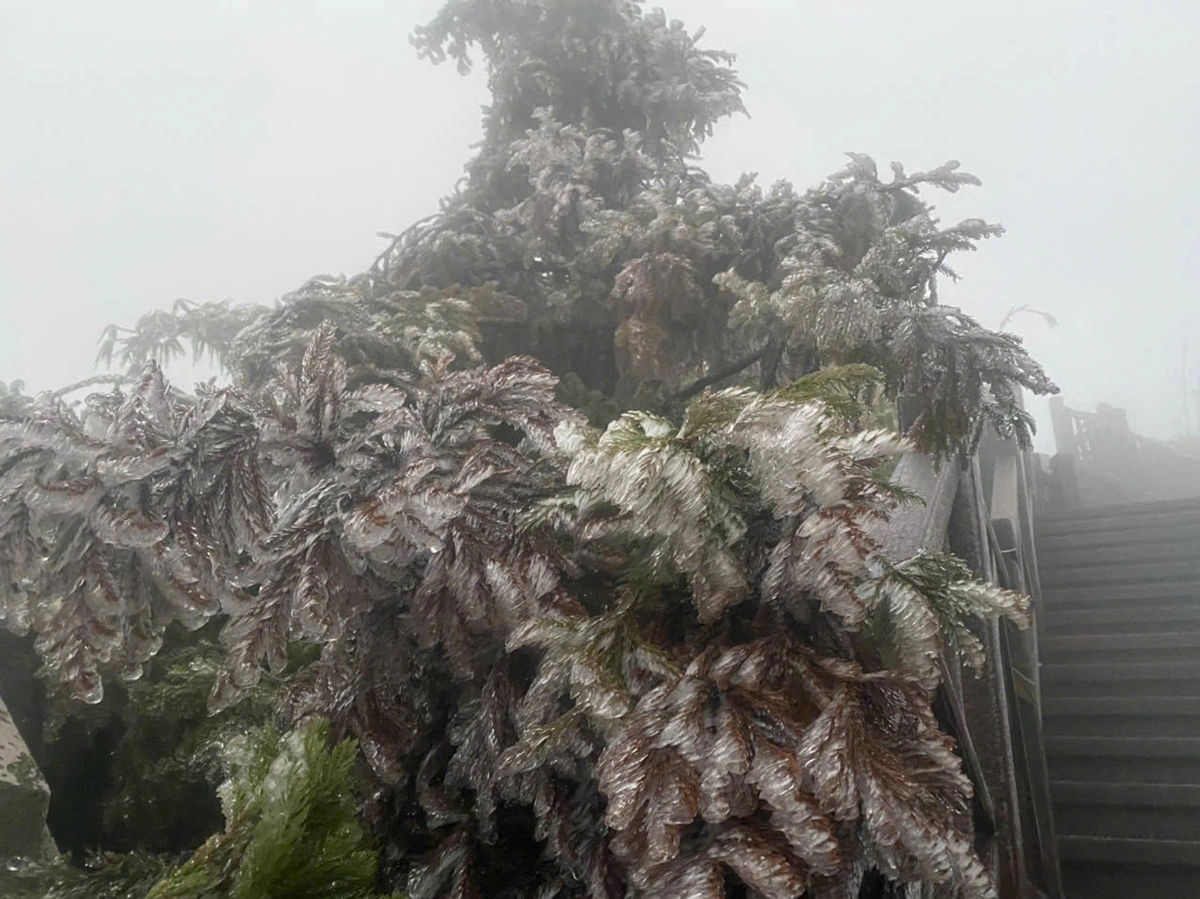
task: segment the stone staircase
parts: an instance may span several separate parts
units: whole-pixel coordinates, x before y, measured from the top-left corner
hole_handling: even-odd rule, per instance
[[[1200,499],[1082,509],[1038,516],[1036,542],[1043,601],[1040,626],[1041,688],[1044,735],[1065,893],[1068,899],[1200,897]]]

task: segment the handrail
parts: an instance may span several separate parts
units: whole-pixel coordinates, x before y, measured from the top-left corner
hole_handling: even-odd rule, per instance
[[[1061,501],[1066,505],[1101,505],[1139,500],[1165,499],[1181,495],[1200,495],[1200,458],[1161,441],[1138,434],[1130,429],[1124,410],[1102,405],[1095,413],[1069,408],[1061,397],[1051,397],[1050,411],[1058,459],[1072,458],[1072,466],[1058,465],[1060,475],[1071,483],[1060,487]]]
[[[894,561],[906,559],[926,550],[941,551],[946,545],[948,528],[960,479],[959,467],[950,463],[940,466],[929,456],[912,450],[902,456],[890,478],[893,483],[921,497],[922,504],[902,506],[880,528],[876,538],[884,555]],[[953,674],[958,672],[957,659],[945,648],[939,660],[946,697],[966,766],[976,789],[981,806],[990,819],[995,817],[995,808],[977,748],[974,744],[961,688]]]
[[[1056,899],[1062,896],[1042,741],[1036,632],[1018,632],[992,621],[983,636],[990,670],[985,679],[964,678],[957,657],[949,650],[942,652],[943,689],[969,775],[976,786],[979,805],[995,829],[993,866],[1002,894],[1023,897],[1047,893]],[[1020,452],[991,434],[965,465],[947,460],[940,465],[930,457],[913,451],[902,457],[890,479],[920,496],[925,504],[899,508],[877,535],[883,553],[893,559],[908,558],[923,550],[941,552],[966,538],[979,575],[997,584],[1031,594],[1036,609],[1041,602],[1032,534],[1032,515],[1037,490],[1032,454]],[[990,484],[991,496],[985,496],[984,482]]]
[[[1043,881],[1054,896],[1062,895],[1047,764],[1042,729],[1039,652],[1038,648],[1042,622],[1040,581],[1034,537],[1034,509],[1039,505],[1036,462],[1032,453],[994,436],[980,447],[980,462],[991,466],[991,495],[989,505],[989,527],[999,575],[999,585],[1030,595],[1033,627],[1021,632],[1007,624],[1002,628],[1003,650],[1012,682],[1013,716],[1018,738],[1014,740],[1013,749],[1020,752],[1020,766],[1025,776],[1032,839],[1036,840]]]
[[[1178,448],[1163,440],[1146,436],[1133,431],[1129,426],[1124,410],[1108,407],[1092,412],[1069,407],[1057,397],[1050,402],[1061,411],[1063,426],[1069,425],[1078,455],[1082,458],[1089,458],[1094,454],[1093,435],[1097,432],[1104,432],[1111,429],[1123,435],[1127,434],[1135,449],[1154,451],[1200,466],[1200,456]],[[1068,450],[1071,438],[1067,438],[1067,445],[1059,448],[1059,452]]]
[[[893,483],[920,496],[924,504],[903,506],[891,515],[879,538],[881,548],[886,556],[896,560],[908,558],[923,550],[931,549],[939,550],[944,546],[955,495],[959,484],[959,467],[952,464],[938,465],[932,457],[916,451],[910,451],[902,456],[890,478]]]

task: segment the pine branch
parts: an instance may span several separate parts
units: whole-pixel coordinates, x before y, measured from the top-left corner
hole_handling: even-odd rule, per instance
[[[698,379],[675,393],[672,398],[677,401],[687,400],[700,393],[706,389],[743,371],[763,359],[768,347],[764,347],[738,360],[708,376]]]

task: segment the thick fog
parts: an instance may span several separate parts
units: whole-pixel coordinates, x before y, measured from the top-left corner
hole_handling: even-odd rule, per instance
[[[360,271],[383,245],[375,231],[396,231],[433,210],[458,176],[477,132],[484,79],[418,61],[406,40],[412,26],[432,16],[438,0],[183,3],[117,2],[8,3],[0,6],[0,380],[22,379],[35,391],[90,374],[99,330],[180,298],[269,301],[320,272]],[[751,118],[724,122],[705,153],[713,175],[729,181],[746,169],[806,186],[840,167],[848,149],[921,170],[955,157],[985,186],[935,200],[946,220],[975,215],[1004,223],[1009,233],[956,265],[964,280],[943,295],[995,328],[1013,307],[1027,304],[1054,314],[1057,328],[1030,314],[1011,321],[1077,408],[1104,402],[1127,407],[1135,430],[1167,438],[1185,429],[1186,385],[1200,379],[1200,312],[1193,296],[1200,192],[1193,157],[1200,138],[1200,5],[1193,2],[882,2],[843,4],[771,0],[729,7],[711,0],[667,4],[667,12],[708,28],[707,44],[737,52]],[[1051,448],[1043,402],[1032,404],[1044,424],[1039,447]]]

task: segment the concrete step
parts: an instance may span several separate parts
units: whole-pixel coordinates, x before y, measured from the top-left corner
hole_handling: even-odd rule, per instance
[[[1148,805],[1165,808],[1200,809],[1200,784],[1107,784],[1084,780],[1054,780],[1051,785],[1056,802],[1090,803],[1094,805]]]
[[[1109,544],[1101,545],[1075,544],[1048,551],[1043,546],[1037,545],[1039,569],[1043,571],[1064,572],[1077,569],[1093,569],[1134,564],[1147,564],[1200,558],[1200,530],[1196,535],[1183,538],[1166,539],[1149,542],[1140,542],[1136,532],[1124,535],[1125,539]]]
[[[1179,603],[1136,604],[1072,608],[1050,607],[1039,613],[1046,632],[1053,635],[1080,635],[1090,633],[1136,633],[1169,631],[1184,632],[1200,629],[1200,604]]]
[[[1044,664],[1124,664],[1151,663],[1170,664],[1194,661],[1200,651],[1200,632],[1191,631],[1148,633],[1089,633],[1066,636],[1046,636],[1039,643],[1039,653]]]
[[[1063,861],[1061,865],[1064,892],[1067,899],[1189,899],[1200,896],[1200,868],[1183,865],[1156,865],[1149,867],[1144,865],[1089,860],[1085,861]]]
[[[1190,631],[1151,631],[1143,630],[1139,632],[1123,633],[1102,633],[1051,635],[1044,637],[1038,644],[1044,655],[1087,649],[1097,649],[1116,652],[1137,649],[1159,649],[1163,650],[1200,648],[1200,634]],[[1114,664],[1121,660],[1113,659]]]
[[[1050,777],[1060,780],[1085,780],[1091,782],[1118,783],[1131,782],[1150,782],[1176,784],[1184,786],[1200,783],[1200,758],[1167,758],[1156,760],[1132,757],[1114,757],[1048,756],[1047,765]],[[1055,739],[1081,739],[1067,736]]]
[[[1043,596],[1038,611],[1041,697],[1047,763],[1066,897],[1200,897],[1200,501],[1193,500],[1082,510],[1038,519],[1035,537]]]
[[[1047,719],[1062,716],[1096,716],[1147,717],[1200,716],[1200,696],[1132,697],[1113,696],[1097,697],[1065,697],[1057,695],[1042,696],[1043,717]]]
[[[1171,759],[1193,760],[1200,764],[1200,737],[1144,739],[1137,739],[1118,736],[1103,736],[1084,738],[1050,738],[1046,740],[1047,753],[1054,756],[1152,759],[1156,760]]]
[[[1058,837],[1060,858],[1069,861],[1089,861],[1113,863],[1134,863],[1144,865],[1200,865],[1200,841],[1190,841],[1114,838],[1064,834]],[[1153,893],[1142,893],[1149,898]]]
[[[1035,533],[1039,536],[1054,536],[1066,534],[1086,534],[1139,527],[1188,526],[1200,525],[1200,502],[1194,499],[1185,500],[1090,508],[1038,515],[1035,524]]]
[[[1055,823],[1060,832],[1122,838],[1189,841],[1200,840],[1200,787],[1194,784],[1118,783],[1070,781],[1053,781],[1051,789],[1053,798]]]
[[[1083,608],[1115,605],[1180,603],[1187,604],[1200,604],[1200,584],[1194,578],[1170,581],[1162,581],[1096,584],[1080,583],[1050,587],[1043,582],[1043,604],[1046,609],[1059,608]]]
[[[1143,806],[1200,809],[1200,785],[1188,785],[1153,783],[1114,783],[1058,780],[1052,782],[1052,790],[1056,802],[1084,804],[1130,806]]]
[[[1161,543],[1166,544],[1187,543],[1200,540],[1200,522],[1194,523],[1152,524],[1120,529],[1078,532],[1069,530],[1059,533],[1035,532],[1035,544],[1039,559],[1055,557],[1060,553],[1082,548],[1095,548],[1121,546],[1144,546]]]
[[[1043,719],[1043,734],[1048,737],[1073,736],[1077,737],[1102,736],[1108,733],[1119,733],[1124,736],[1140,739],[1147,739],[1159,737],[1187,737],[1200,731],[1200,718],[1194,713],[1140,715],[1123,712],[1088,712],[1078,708],[1067,714],[1045,715]],[[1154,777],[1129,779],[1154,780]],[[1139,701],[1146,701],[1141,697],[1134,697]],[[1200,783],[1200,777],[1195,781]]]
[[[1039,672],[1043,695],[1073,698],[1134,697],[1183,697],[1200,696],[1200,663],[1193,662],[1109,664],[1089,662],[1084,664],[1044,664]]]
[[[1097,587],[1113,585],[1146,585],[1189,581],[1194,585],[1200,583],[1200,555],[1179,556],[1154,562],[1126,561],[1113,564],[1096,564],[1088,566],[1065,568],[1039,563],[1039,574],[1043,592],[1050,592],[1060,588],[1068,588],[1078,586]]]
[[[1148,782],[1182,784],[1200,783],[1200,738],[1195,737],[1194,719],[1189,719],[1193,726],[1190,735],[1176,738],[1112,736],[1112,719],[1104,719],[1108,730],[1092,735],[1046,732],[1045,745],[1048,765],[1052,778],[1063,781],[1118,782]],[[1069,724],[1072,718],[1058,718],[1053,724]]]
[[[1068,663],[1042,664],[1040,671],[1040,680],[1043,685],[1049,684],[1104,683],[1108,684],[1144,681],[1200,681],[1200,660],[1186,662],[1164,663],[1153,662],[1120,664],[1089,663],[1077,664]],[[1060,692],[1070,688],[1064,687]]]
[[[1061,834],[1084,834],[1095,837],[1173,841],[1200,841],[1200,809],[1189,806],[1156,806],[1140,802],[1127,805],[1086,801],[1061,800],[1052,790],[1055,826]],[[1180,788],[1184,785],[1166,785]]]

